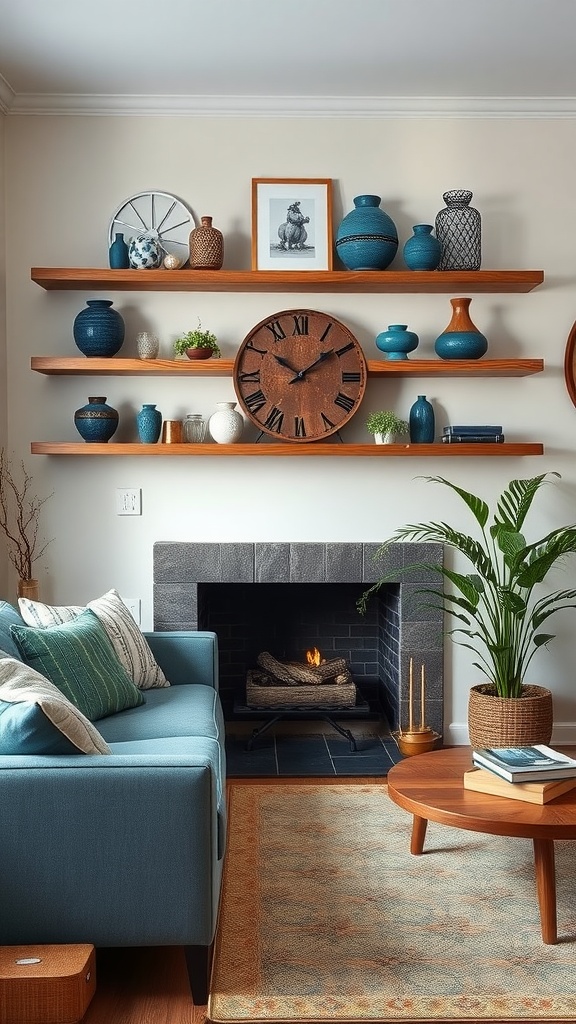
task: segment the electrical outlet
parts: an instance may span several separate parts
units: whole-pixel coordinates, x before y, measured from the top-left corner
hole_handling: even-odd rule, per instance
[[[122,597],[123,602],[129,610],[137,625],[140,625],[141,619],[141,603],[139,598],[128,598]]]
[[[135,488],[129,489],[125,488],[116,488],[116,515],[142,515],[141,488]]]

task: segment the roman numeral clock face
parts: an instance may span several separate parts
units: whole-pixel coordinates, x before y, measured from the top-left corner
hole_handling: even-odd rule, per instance
[[[363,350],[348,328],[335,318],[319,311],[295,309],[272,314],[253,328],[241,344],[234,364],[233,379],[239,403],[247,416],[260,430],[282,441],[309,442],[325,439],[345,425],[358,410],[366,388],[367,366]]]

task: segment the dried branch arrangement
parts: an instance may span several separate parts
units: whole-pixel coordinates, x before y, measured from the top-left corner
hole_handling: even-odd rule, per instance
[[[50,541],[39,546],[38,534],[41,508],[52,495],[42,498],[35,495],[32,489],[32,478],[28,473],[23,462],[20,463],[19,470],[15,472],[12,462],[3,448],[0,448],[0,529],[6,537],[8,555],[21,580],[32,579],[32,565],[44,552]]]

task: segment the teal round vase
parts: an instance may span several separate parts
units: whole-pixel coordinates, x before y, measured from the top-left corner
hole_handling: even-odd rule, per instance
[[[409,415],[409,430],[411,443],[433,443],[435,438],[435,416],[433,407],[424,395],[419,395],[416,402],[412,405]]]
[[[453,310],[451,321],[443,333],[438,336],[434,346],[436,354],[443,359],[479,359],[487,352],[488,342],[485,336],[476,328],[469,315],[469,308],[472,298],[454,298],[450,300]]]
[[[87,404],[74,412],[74,421],[76,428],[84,440],[88,442],[99,443],[108,442],[117,429],[119,418],[118,411],[106,404],[106,397],[89,397]]]
[[[144,444],[154,444],[158,442],[160,436],[162,423],[162,414],[157,409],[155,404],[143,404],[136,417],[138,434],[140,442]]]
[[[418,224],[413,226],[413,234],[406,242],[403,248],[403,258],[408,269],[415,271],[429,271],[437,269],[440,262],[441,252],[440,242],[432,235],[433,225],[427,224]]]
[[[109,248],[109,265],[111,269],[128,269],[130,266],[128,246],[125,241],[123,233],[116,233],[113,241]]]
[[[355,208],[344,217],[337,230],[335,246],[337,254],[346,268],[350,270],[385,270],[396,256],[398,245],[398,236],[396,227],[391,217],[380,208],[381,197],[373,195],[360,195],[353,199]]]
[[[408,359],[407,353],[416,349],[419,343],[419,338],[417,334],[411,331],[407,330],[407,325],[395,324],[391,324],[387,330],[378,334],[375,340],[375,343],[378,349],[385,353],[386,360],[404,360]]]
[[[73,325],[73,336],[77,346],[83,354],[89,357],[111,357],[119,351],[124,341],[125,331],[124,321],[120,313],[116,310],[111,308],[113,304],[112,300],[102,299],[91,299],[86,302],[87,308],[80,311],[75,318]]]

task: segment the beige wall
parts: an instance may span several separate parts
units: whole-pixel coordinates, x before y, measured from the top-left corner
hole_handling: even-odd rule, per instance
[[[575,237],[571,215],[576,142],[570,120],[233,119],[12,115],[6,119],[7,183],[8,443],[30,463],[38,490],[55,493],[45,509],[44,531],[54,539],[38,568],[43,598],[56,603],[83,602],[115,585],[125,597],[141,597],[145,628],[152,622],[152,547],[154,540],[384,540],[396,526],[421,519],[449,517],[465,527],[459,507],[442,491],[417,476],[441,474],[492,499],[511,478],[557,469],[563,479],[541,499],[532,524],[534,537],[576,517],[575,411],[563,385],[563,349],[574,318]],[[484,268],[543,268],[547,283],[529,295],[476,295],[471,304],[472,318],[489,339],[489,356],[545,357],[546,373],[523,379],[370,382],[363,407],[347,432],[347,439],[366,441],[364,415],[373,408],[392,407],[405,416],[419,392],[435,403],[438,427],[449,421],[504,422],[509,440],[542,440],[547,448],[544,458],[455,460],[427,459],[65,459],[28,456],[30,440],[78,440],[72,414],[94,394],[104,395],[122,414],[117,440],[135,439],[134,417],[142,402],[155,402],[166,418],[213,411],[216,401],[235,398],[230,379],[48,378],[30,372],[30,355],[78,355],[72,336],[72,322],[91,292],[45,292],[30,281],[30,266],[106,266],[108,221],[121,201],[140,190],[154,188],[180,195],[199,217],[208,213],[225,235],[226,267],[250,267],[250,185],[252,177],[333,177],[336,225],[360,192],[378,193],[405,241],[416,222],[432,222],[447,188],[470,187],[483,219]],[[271,312],[301,306],[327,311],[345,321],[361,341],[369,358],[376,358],[374,335],[391,323],[406,323],[421,336],[418,357],[433,356],[433,341],[450,320],[449,295],[109,293],[128,325],[123,355],[135,354],[134,335],[146,327],[159,333],[166,358],[176,335],[201,321],[218,335],[224,356],[231,358],[249,329]],[[556,695],[557,740],[576,741],[576,706],[572,683],[574,617],[567,615],[556,622],[559,641],[533,661],[532,681],[551,685]],[[479,678],[470,655],[449,646],[446,657],[448,738],[464,743],[468,687]],[[142,487],[143,515],[137,518],[115,516],[115,490],[119,487]],[[562,586],[576,585],[576,562],[559,577]]]

